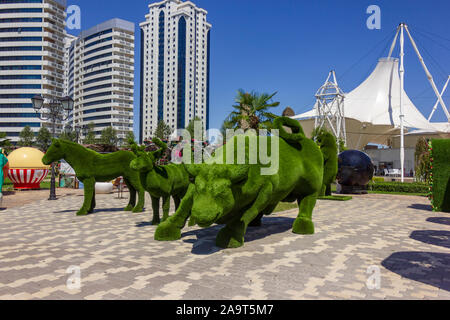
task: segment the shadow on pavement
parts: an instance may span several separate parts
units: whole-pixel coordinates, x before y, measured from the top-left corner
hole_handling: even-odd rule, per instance
[[[447,248],[450,248],[450,232],[448,231],[431,231],[428,230],[424,231],[415,231],[411,234],[410,238],[424,243]]]
[[[214,227],[187,232],[182,234],[182,239],[191,236],[196,236],[198,239],[187,239],[183,241],[186,243],[192,243],[193,245],[192,253],[199,255],[208,255],[224,250],[216,246],[216,237],[218,233],[224,226],[214,226]],[[256,241],[268,237],[291,230],[295,219],[282,217],[275,217],[273,218],[263,218],[261,227],[249,227],[245,236],[245,243]]]
[[[449,225],[450,227],[450,218],[448,217],[431,217],[433,218],[429,218],[425,221],[438,224],[446,225]]]
[[[382,266],[391,271],[405,278],[416,281],[442,289],[450,292],[450,254],[421,252],[398,252],[400,253],[395,253],[382,262]]]
[[[431,205],[419,204],[414,204],[410,206],[407,208],[419,210],[432,212],[433,210]]]
[[[152,222],[144,222],[146,221],[138,223],[136,225],[137,228],[151,227],[153,226]],[[155,227],[157,227],[156,225]]]
[[[99,214],[106,213],[115,213],[120,212],[125,213],[124,209],[122,208],[111,208],[107,209],[95,209],[93,213],[88,214],[87,216]],[[65,210],[63,211],[58,211],[54,213],[76,213],[79,211],[77,210]]]

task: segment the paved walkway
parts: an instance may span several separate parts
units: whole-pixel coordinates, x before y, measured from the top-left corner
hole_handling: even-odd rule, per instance
[[[153,240],[155,228],[147,223],[151,220],[151,213],[135,214],[121,212],[128,200],[119,200],[111,196],[98,196],[98,212],[86,217],[76,217],[75,212],[82,204],[83,196],[66,197],[56,202],[41,201],[0,212],[0,299],[276,299],[450,299],[450,214],[431,212],[426,198],[369,195],[358,197],[349,202],[320,201],[315,212],[316,235],[310,236],[297,236],[290,230],[297,212],[292,211],[265,218],[262,228],[250,228],[244,247],[234,250],[221,250],[213,245],[219,226],[203,230],[196,228],[185,228],[182,240],[173,242],[157,242]],[[77,271],[80,270],[81,290],[76,287]]]

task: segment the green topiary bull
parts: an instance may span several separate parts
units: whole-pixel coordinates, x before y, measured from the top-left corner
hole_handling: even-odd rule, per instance
[[[163,198],[163,222],[169,217],[170,203],[171,196],[173,198],[177,209],[186,192],[190,183],[189,176],[183,165],[170,164],[165,166],[160,166],[156,165],[156,161],[164,154],[167,149],[167,145],[155,138],[154,143],[162,148],[154,152],[146,153],[145,148],[140,148],[136,145],[132,146],[137,158],[130,163],[131,169],[139,171],[142,183],[146,191],[148,191],[152,198],[153,216],[152,224],[156,225],[160,223],[160,217],[159,213],[160,205],[160,199]]]
[[[334,181],[335,183],[338,170],[338,148],[335,137],[331,133],[326,131],[321,131],[317,137],[317,143],[321,150],[324,158],[324,171],[323,186],[320,195],[321,197],[326,196],[331,196],[332,194],[331,186]]]
[[[283,201],[290,202],[297,200],[299,205],[299,214],[293,226],[293,232],[299,234],[314,234],[314,228],[312,214],[323,183],[323,157],[317,145],[311,140],[305,137],[303,130],[297,121],[287,118],[277,118],[273,127],[280,130],[280,138],[276,136],[270,137],[245,136],[245,159],[248,164],[253,152],[252,146],[258,145],[260,152],[262,146],[269,144],[268,154],[277,154],[270,146],[274,143],[279,142],[279,157],[275,157],[278,161],[278,169],[273,175],[262,175],[263,169],[268,169],[272,164],[263,163],[260,155],[256,164],[232,165],[217,164],[219,159],[227,159],[227,147],[230,143],[236,147],[241,136],[236,136],[227,145],[216,152],[216,157],[204,164],[198,165],[185,165],[189,173],[195,179],[195,183],[191,184],[175,215],[171,217],[157,228],[155,235],[155,240],[166,241],[181,239],[181,230],[192,212],[191,219],[201,227],[208,227],[215,223],[227,225],[219,232],[216,241],[217,246],[224,248],[236,248],[244,245],[244,236],[249,225],[259,225],[262,217],[271,214],[279,203]],[[285,126],[290,127],[293,133],[289,133],[285,130]],[[236,154],[233,163],[238,163]]]
[[[145,191],[141,184],[139,174],[130,168],[130,164],[136,157],[132,152],[126,151],[121,151],[110,154],[100,154],[92,150],[87,149],[77,143],[61,140],[54,140],[43,159],[42,162],[47,165],[62,159],[66,160],[76,172],[77,177],[84,185],[84,191],[85,195],[83,207],[78,211],[77,215],[86,215],[93,212],[96,206],[95,195],[95,182],[108,182],[122,176],[130,191],[130,201],[124,211],[142,212],[144,208],[145,196]],[[136,191],[139,196],[137,206],[136,204]]]

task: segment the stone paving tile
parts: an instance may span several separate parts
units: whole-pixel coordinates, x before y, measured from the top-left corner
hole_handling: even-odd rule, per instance
[[[100,194],[96,213],[85,217],[75,217],[76,212],[84,198],[79,196],[65,197],[55,202],[39,201],[0,212],[0,299],[106,299],[110,300],[207,299],[356,299],[450,299],[450,215],[426,210],[428,203],[426,198],[377,195],[357,196],[350,202],[319,201],[314,214],[316,234],[309,237],[292,234],[291,229],[297,214],[296,209],[265,218],[261,228],[249,228],[244,248],[225,250],[215,247],[215,238],[220,226],[207,229],[185,228],[180,241],[170,242],[157,242],[153,240],[155,228],[148,223],[152,218],[148,194],[146,212],[138,214],[122,212],[128,200]],[[79,267],[81,274],[81,288],[72,290],[67,287],[67,280],[74,274],[67,271],[70,266]],[[367,271],[372,266],[380,273],[380,288],[371,290],[366,285],[374,274]]]

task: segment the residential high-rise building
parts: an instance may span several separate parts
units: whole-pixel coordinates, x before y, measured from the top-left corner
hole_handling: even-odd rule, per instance
[[[170,0],[149,4],[149,12],[146,16],[146,21],[140,24],[141,30],[141,80],[140,141],[151,138],[157,126],[158,121],[162,120],[173,129],[184,129],[196,117],[202,119],[204,128],[209,128],[209,84],[210,36],[211,24],[207,22],[207,11],[198,7],[190,1]]]
[[[99,138],[103,129],[113,127],[117,132],[119,140],[124,141],[128,132],[133,131],[134,59],[134,33],[135,27],[134,23],[118,19],[112,19],[83,32],[79,36],[77,40],[73,42],[69,49],[68,58],[68,94],[73,96],[74,102],[73,125],[82,128],[92,123],[94,124],[96,137]]]
[[[66,0],[1,0],[0,5],[0,132],[7,132],[8,138],[15,142],[19,141],[19,135],[25,126],[30,126],[35,133],[43,124],[32,107],[31,98],[35,95],[42,95],[47,99],[55,99],[63,97],[64,79],[64,49],[66,6]],[[57,131],[61,130],[62,125],[57,125]]]
[[[69,59],[74,55],[73,49],[71,52],[72,45],[77,39],[77,37],[69,34],[67,34],[65,38],[64,45],[64,53],[65,51],[64,60],[64,96],[68,96],[73,97],[73,80],[73,74],[73,59]],[[69,114],[69,118],[65,122],[65,127],[69,127],[73,130],[73,111]],[[72,86],[69,87],[70,83]]]
[[[72,49],[71,51],[72,45],[78,38],[75,36],[68,34],[67,34],[64,40],[64,95],[67,96],[71,96],[72,98],[73,92],[73,85],[70,88],[69,85],[71,83],[73,84],[73,81],[69,83],[69,79],[73,80],[73,78],[73,57],[74,53]]]

